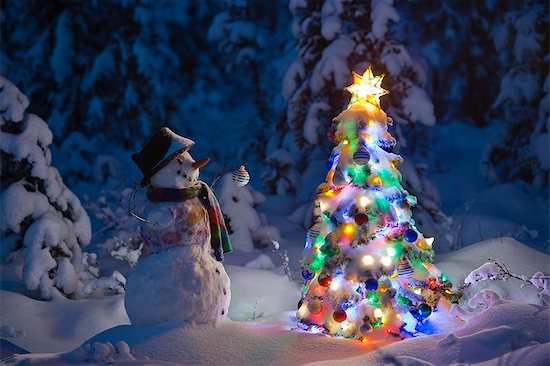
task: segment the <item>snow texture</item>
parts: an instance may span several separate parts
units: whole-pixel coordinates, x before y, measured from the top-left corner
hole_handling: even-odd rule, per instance
[[[280,235],[277,228],[268,225],[266,219],[257,212],[256,207],[265,201],[265,196],[259,192],[256,191],[249,185],[240,188],[233,183],[231,174],[226,174],[221,178],[218,197],[222,211],[228,219],[226,222],[230,231],[230,235],[232,246],[236,249],[246,252],[253,252],[255,247],[265,248],[271,244],[271,240],[280,240]]]
[[[81,284],[77,275],[82,268],[82,253],[80,249],[91,242],[91,227],[90,220],[79,200],[65,185],[57,169],[51,166],[51,153],[48,147],[52,141],[52,134],[45,122],[36,115],[23,113],[28,102],[11,82],[1,76],[0,81],[0,99],[4,104],[6,112],[1,115],[0,150],[7,160],[4,164],[9,164],[15,167],[24,167],[19,171],[13,171],[18,175],[8,177],[13,181],[0,195],[0,230],[2,237],[19,236],[22,240],[23,245],[20,251],[24,263],[22,276],[28,290],[39,290],[41,298],[50,299],[53,295],[53,290],[57,289],[66,295],[77,296]]]
[[[209,241],[200,245],[178,246],[146,257],[140,261],[135,269],[129,277],[126,284],[125,306],[132,324],[139,325],[155,324],[170,321],[177,321],[183,324],[207,324],[216,325],[226,320],[231,297],[230,281],[221,262],[217,261],[210,253],[211,249]]]

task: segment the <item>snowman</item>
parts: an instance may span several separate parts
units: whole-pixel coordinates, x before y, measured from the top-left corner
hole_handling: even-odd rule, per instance
[[[147,325],[170,321],[192,324],[217,324],[226,319],[230,302],[230,280],[222,264],[224,252],[232,251],[229,238],[218,202],[208,185],[199,180],[199,169],[208,162],[209,158],[194,160],[188,152],[195,142],[176,134],[167,127],[163,128],[151,138],[140,152],[131,156],[144,175],[140,185],[147,190],[148,205],[141,231],[145,244],[145,253],[126,283],[125,306],[132,324]]]

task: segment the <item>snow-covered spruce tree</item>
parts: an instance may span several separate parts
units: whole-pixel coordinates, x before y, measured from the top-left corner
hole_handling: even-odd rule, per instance
[[[285,194],[296,194],[299,183],[299,173],[296,168],[294,159],[286,149],[276,149],[268,156],[266,162],[270,169],[266,172],[262,174],[261,178],[264,184],[270,192],[280,195]]]
[[[289,66],[283,82],[283,95],[288,101],[287,122],[293,134],[295,146],[282,146],[288,151],[298,150],[299,160],[295,165],[311,182],[311,171],[320,170],[311,163],[325,158],[330,147],[323,135],[330,125],[333,111],[341,110],[346,101],[344,86],[348,84],[352,69],[362,75],[367,65],[372,65],[377,72],[388,72],[384,84],[393,91],[384,103],[384,108],[396,122],[396,133],[400,142],[396,148],[408,162],[412,161],[405,153],[415,150],[416,146],[406,146],[406,141],[415,138],[403,138],[400,124],[410,122],[430,126],[435,123],[434,108],[425,90],[426,74],[422,63],[411,55],[405,46],[397,41],[389,23],[399,21],[399,15],[393,5],[393,0],[351,1],[326,0],[322,1],[290,1],[290,9],[294,16],[293,33],[297,40],[298,58]],[[404,182],[405,187],[420,199],[416,209],[417,223],[428,234],[444,238],[449,225],[448,219],[439,208],[437,192],[425,177],[419,178],[422,174],[414,164],[409,163],[409,176],[412,180]],[[301,186],[309,192],[310,187],[306,184]],[[304,200],[307,195],[302,193],[299,197]],[[301,212],[312,212],[301,208]],[[414,180],[417,184],[409,186]],[[408,134],[413,130],[408,127]],[[291,141],[286,137],[285,142]]]
[[[52,141],[52,134],[46,123],[36,115],[24,112],[29,105],[28,99],[7,79],[0,77],[0,145],[1,171],[0,214],[0,228],[2,256],[21,261],[23,281],[29,291],[39,290],[38,296],[44,299],[52,298],[56,289],[67,297],[76,297],[82,285],[78,275],[83,269],[81,248],[87,245],[91,239],[90,221],[78,198],[66,187],[56,168],[51,166],[51,154],[48,147]]]
[[[498,54],[501,67],[505,72],[500,85],[500,91],[492,106],[503,119],[504,125],[490,141],[481,163],[481,172],[490,183],[506,181],[523,180],[537,189],[543,189],[544,195],[548,196],[549,152],[549,43],[549,3],[526,0],[519,4],[515,1],[515,6],[503,15],[493,35],[494,45]]]
[[[251,252],[256,248],[262,249],[272,245],[272,240],[280,241],[280,234],[277,228],[267,224],[267,220],[265,216],[257,212],[256,207],[265,201],[265,196],[259,192],[255,191],[250,185],[239,187],[233,182],[232,174],[226,174],[221,179],[218,196],[228,230],[231,240],[232,246],[237,249],[247,252]]]
[[[210,2],[184,2],[176,0],[144,1],[134,4],[123,1],[95,2],[43,2],[30,0],[22,2],[11,2],[2,9],[3,31],[2,54],[8,62],[2,65],[2,72],[26,91],[36,108],[48,121],[58,141],[62,141],[76,130],[88,137],[99,134],[127,148],[137,140],[144,139],[159,122],[183,120],[179,105],[197,76],[191,71],[201,64],[208,64],[208,57],[199,60],[204,42],[204,30],[193,25],[207,21]]]

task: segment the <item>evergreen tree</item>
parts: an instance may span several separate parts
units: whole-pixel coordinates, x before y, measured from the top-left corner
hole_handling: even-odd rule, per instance
[[[542,194],[548,197],[549,149],[549,97],[548,93],[549,83],[549,3],[545,2],[527,0],[517,4],[501,17],[493,35],[494,45],[499,57],[500,67],[504,72],[500,85],[499,93],[493,104],[496,114],[503,119],[504,125],[490,141],[481,163],[482,174],[491,183],[506,181],[522,180],[537,189],[544,189]]]
[[[91,230],[89,217],[76,196],[65,186],[59,173],[51,164],[51,154],[48,147],[52,142],[52,133],[44,121],[38,116],[25,112],[29,104],[28,99],[7,79],[0,77],[0,153],[1,160],[0,223],[0,236],[2,257],[18,262],[22,262],[22,275],[25,286],[29,291],[39,290],[39,298],[48,299],[53,296],[56,289],[65,296],[76,297],[83,284],[79,276],[84,272],[82,250],[91,240]]]
[[[460,295],[450,291],[452,285],[446,275],[431,264],[434,256],[432,245],[434,238],[423,237],[412,216],[411,207],[416,204],[416,199],[400,186],[401,175],[396,166],[402,162],[401,156],[387,151],[397,143],[387,130],[392,121],[380,107],[378,98],[387,93],[381,86],[383,76],[374,76],[369,68],[362,76],[355,75],[355,83],[346,89],[352,94],[348,108],[335,118],[329,131],[329,140],[336,144],[327,163],[328,173],[325,182],[318,186],[315,202],[315,223],[308,232],[301,274],[307,281],[297,314],[307,329],[315,328],[330,334],[359,339],[383,339],[391,335],[401,338],[418,333],[426,324],[431,313],[440,309],[447,299],[458,300]]]

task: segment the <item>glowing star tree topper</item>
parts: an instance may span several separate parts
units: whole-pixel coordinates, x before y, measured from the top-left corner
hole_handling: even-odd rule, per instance
[[[380,107],[379,101],[381,96],[388,94],[389,92],[381,87],[382,82],[385,74],[374,76],[370,65],[366,70],[362,76],[352,71],[354,79],[354,83],[344,89],[348,91],[352,94],[352,98],[349,105],[356,103],[370,103],[378,107]]]
[[[450,300],[458,300],[461,294],[453,293],[448,277],[431,264],[434,254],[432,247],[433,238],[425,238],[415,224],[411,210],[417,200],[400,185],[401,176],[396,166],[402,162],[401,156],[387,151],[395,145],[395,140],[387,130],[392,121],[380,107],[379,98],[389,92],[381,87],[384,75],[374,76],[369,67],[362,76],[354,73],[354,84],[346,88],[352,95],[348,108],[334,119],[328,134],[330,140],[336,144],[328,160],[326,182],[319,185],[315,199],[314,224],[307,234],[301,273],[306,281],[297,314],[304,329],[363,340],[384,338],[391,336],[403,338],[420,334],[429,328],[431,313],[449,307],[443,305]]]

